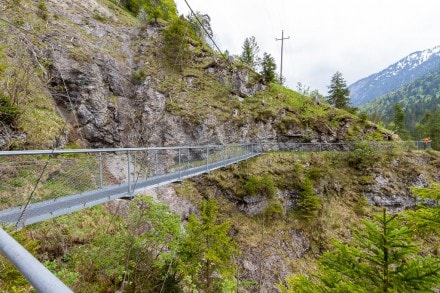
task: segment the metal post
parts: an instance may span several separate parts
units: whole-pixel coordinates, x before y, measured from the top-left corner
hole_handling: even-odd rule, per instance
[[[132,191],[131,188],[131,166],[130,162],[131,158],[130,152],[127,152],[127,167],[128,171],[127,169],[128,177],[128,194],[130,195]]]
[[[281,54],[280,71],[280,80],[281,86],[283,83],[283,77],[282,73],[283,65],[283,46],[284,40],[289,39],[290,39],[290,36],[286,38],[284,36],[284,32],[282,29],[282,32],[281,39],[276,38],[276,41],[281,41]]]
[[[181,167],[181,150],[179,147],[178,152],[178,161],[179,175],[179,179],[182,180]]]
[[[72,292],[72,290],[65,285],[24,248],[17,242],[6,232],[0,228],[0,250],[14,265],[38,292],[47,292],[51,293],[66,292]]]
[[[206,172],[209,172],[209,166],[208,168],[209,162],[209,146],[206,146]]]
[[[98,156],[99,160],[99,188],[102,189],[103,187],[103,169],[102,158],[102,154],[100,151]]]
[[[189,167],[190,161],[190,149],[188,146],[187,151],[187,170],[188,170],[190,166]]]
[[[155,153],[155,168],[154,175],[157,175],[158,163],[158,150],[156,150]]]
[[[145,178],[146,180],[149,176],[150,170],[149,161],[148,154],[148,150],[146,150],[145,153]]]

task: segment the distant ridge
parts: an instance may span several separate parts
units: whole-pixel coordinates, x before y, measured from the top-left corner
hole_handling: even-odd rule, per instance
[[[387,94],[398,89],[415,80],[425,75],[435,71],[440,70],[440,46],[433,47],[435,48],[415,52],[405,57],[381,71],[371,75],[356,82],[349,86],[351,102],[353,106],[361,106],[379,97]]]

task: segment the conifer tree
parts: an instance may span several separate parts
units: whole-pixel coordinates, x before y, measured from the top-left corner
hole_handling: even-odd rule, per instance
[[[233,259],[237,252],[237,247],[234,241],[227,235],[230,228],[230,222],[218,223],[217,215],[218,213],[218,203],[214,200],[208,200],[201,203],[201,217],[199,220],[195,215],[191,215],[185,228],[186,234],[180,245],[179,252],[177,270],[182,274],[187,286],[194,285],[205,292],[219,292],[224,283],[233,278],[235,272],[234,270]]]
[[[338,71],[332,76],[332,77],[330,86],[328,86],[329,90],[328,92],[327,101],[333,106],[340,109],[345,109],[349,107],[349,90],[346,84],[346,82],[343,78],[342,74]]]
[[[254,36],[249,37],[251,38],[246,38],[243,44],[242,48],[243,50],[239,58],[240,61],[246,64],[250,67],[255,70],[259,63],[259,59],[258,55],[259,51],[259,47],[256,41]]]
[[[275,59],[269,54],[265,52],[263,55],[263,58],[261,64],[261,70],[260,74],[261,74],[265,83],[275,82],[276,80],[276,72],[275,74],[276,66]]]
[[[349,245],[338,242],[334,242],[334,249],[323,254],[320,258],[319,270],[312,280],[303,275],[293,275],[287,281],[289,287],[281,286],[282,292],[393,292],[432,292],[432,288],[440,285],[440,259],[420,256],[418,246],[411,239],[412,232],[409,228],[400,226],[396,215],[388,215],[384,209],[382,215],[375,217],[375,221],[364,221],[364,230],[353,230],[354,238],[353,244]]]
[[[405,127],[405,113],[399,103],[395,103],[393,107],[393,112],[394,118],[393,123],[394,121],[394,131],[403,139],[409,139],[410,137],[408,130]]]
[[[436,205],[432,207],[422,206],[417,209],[418,210],[408,212],[410,221],[411,224],[416,227],[418,231],[422,230],[427,232],[440,233],[440,205]],[[416,197],[427,200],[433,200],[438,203],[440,202],[440,183],[435,183],[430,188],[426,188],[416,187],[410,189]]]
[[[431,113],[426,118],[424,126],[424,135],[430,137],[432,140],[432,148],[436,150],[440,150],[440,130],[439,132],[440,126],[440,109],[437,109]]]

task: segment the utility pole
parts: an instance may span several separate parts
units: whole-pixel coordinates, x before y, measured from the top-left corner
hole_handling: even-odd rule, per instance
[[[284,32],[282,29],[282,34],[281,39],[276,38],[276,41],[281,41],[281,57],[280,74],[280,83],[283,84],[282,67],[283,69],[283,46],[284,40],[289,39],[290,39],[290,36],[285,38],[284,37]]]

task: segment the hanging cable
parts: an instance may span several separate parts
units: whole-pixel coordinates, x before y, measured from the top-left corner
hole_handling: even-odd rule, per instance
[[[219,53],[223,55],[223,54],[221,50],[212,37],[205,27],[204,28],[203,24],[194,12],[193,10],[187,1],[188,0],[184,0],[186,4],[190,10],[192,15],[193,15],[196,20],[200,25],[207,35],[210,40],[211,40],[218,51]]]

